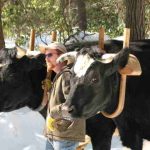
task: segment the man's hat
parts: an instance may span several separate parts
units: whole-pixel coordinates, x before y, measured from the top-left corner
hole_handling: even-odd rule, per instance
[[[63,53],[66,53],[67,51],[66,47],[61,43],[57,42],[53,42],[55,43],[52,43],[48,45],[39,45],[39,48],[42,53],[46,53],[44,52],[48,49],[57,49]]]

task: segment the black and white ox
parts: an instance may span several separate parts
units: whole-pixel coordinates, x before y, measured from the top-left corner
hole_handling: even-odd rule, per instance
[[[43,96],[42,81],[45,79],[46,75],[45,59],[45,55],[44,54],[40,54],[36,56],[32,57],[29,57],[25,55],[23,57],[19,58],[18,57],[18,52],[16,48],[10,48],[12,49],[5,48],[1,50],[0,51],[0,112],[7,112],[21,108],[25,106],[27,106],[32,109],[36,109],[40,107],[41,105],[42,100]]]
[[[128,76],[127,78],[125,99],[125,103],[124,108],[121,114],[113,119],[116,127],[118,128],[121,139],[123,145],[134,150],[142,150],[143,140],[144,139],[150,140],[150,129],[149,131],[150,123],[150,40],[143,40],[141,45],[140,42],[134,42],[130,48],[125,48],[121,50],[113,57],[104,57],[109,55],[107,55],[94,51],[89,48],[84,48],[77,53],[69,54],[60,57],[58,61],[62,61],[68,57],[75,58],[75,62],[73,67],[71,71],[71,87],[70,92],[67,103],[64,107],[64,110],[68,110],[72,117],[88,118],[94,115],[98,112],[106,112],[110,114],[114,112],[118,104],[119,91],[120,79],[120,74],[118,71],[126,66],[129,57],[129,53],[133,53],[138,59],[141,65],[142,70],[142,74],[139,76]],[[106,147],[101,147],[101,150],[106,150],[110,148],[111,136],[107,137],[101,128],[101,136],[95,141],[101,143],[101,139],[105,138]],[[109,128],[113,128],[113,123]],[[100,121],[96,123],[101,123]],[[105,131],[105,126],[103,128]],[[92,134],[94,135],[96,131]]]

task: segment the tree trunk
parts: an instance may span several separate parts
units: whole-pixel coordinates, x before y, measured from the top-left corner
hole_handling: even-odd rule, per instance
[[[144,0],[124,0],[126,8],[126,14],[125,21],[126,27],[131,29],[131,33],[130,38],[131,41],[145,39],[145,23],[144,18],[145,20],[145,13]]]
[[[87,25],[86,10],[86,6],[84,0],[75,0],[76,5],[78,9],[78,21],[79,27],[80,29],[85,31],[87,29]]]
[[[3,47],[4,48],[5,45],[4,38],[3,30],[2,25],[2,16],[1,18],[2,11],[2,7],[0,3],[0,51]]]

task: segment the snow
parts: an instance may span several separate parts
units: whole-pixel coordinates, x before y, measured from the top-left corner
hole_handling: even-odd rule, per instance
[[[5,46],[6,48],[10,48],[15,47],[15,40],[12,38],[9,38],[5,39]]]
[[[45,144],[46,140],[44,136],[43,137],[43,132],[45,121],[43,117],[37,112],[31,110],[27,107],[23,107],[25,108],[18,109],[18,110],[7,113],[0,113],[0,141],[1,149],[4,150],[45,150]]]
[[[69,39],[66,43],[66,45],[68,45],[78,42],[88,42],[86,41],[91,42],[98,41],[99,39],[99,33],[95,33],[87,32],[85,33],[82,31],[80,32]],[[108,40],[111,38],[107,35],[104,35],[104,40]]]
[[[0,113],[0,144],[1,150],[45,150],[46,140],[46,139],[43,135],[43,131],[45,123],[45,121],[43,117],[37,112],[32,110],[27,107],[26,107],[7,113],[3,113],[5,112]],[[111,148],[111,150],[122,150],[124,149],[121,143],[120,138],[119,136],[113,136]],[[149,150],[150,148],[150,142],[144,140],[144,146],[143,150]],[[92,148],[91,144],[88,144],[85,149],[86,150],[92,150]]]
[[[0,144],[1,150],[45,150],[46,139],[43,135],[43,131],[45,123],[45,121],[43,117],[37,112],[32,110],[27,107],[26,107],[7,113],[3,113],[5,112],[0,113]],[[111,148],[111,150],[123,150],[119,136],[113,136]],[[149,142],[145,140],[144,143],[144,150],[149,150],[150,144],[150,142]],[[92,150],[92,148],[91,144],[88,144],[85,149],[86,150]]]
[[[117,36],[119,37],[115,37],[114,40],[116,40],[123,41],[124,37],[125,36]]]
[[[46,139],[43,135],[43,131],[45,123],[45,121],[43,117],[37,112],[32,110],[27,107],[26,107],[7,113],[3,113],[5,112],[0,113],[0,144],[1,150],[45,150]],[[113,137],[112,144],[112,149],[110,150],[121,150],[120,148],[122,147],[120,142],[119,137]],[[89,144],[86,148],[85,150],[92,150],[91,144]]]

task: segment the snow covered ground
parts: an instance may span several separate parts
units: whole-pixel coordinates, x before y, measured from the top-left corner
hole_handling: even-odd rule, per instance
[[[46,139],[45,138],[43,135],[43,130],[45,122],[44,118],[37,112],[31,110],[27,107],[23,107],[25,108],[18,109],[18,110],[7,113],[0,113],[0,150],[45,150]],[[121,144],[120,139],[118,136],[113,136],[111,150],[123,150],[123,148]],[[142,150],[150,150],[150,142],[144,141],[144,149]],[[85,150],[92,150],[92,148],[91,144],[90,144],[86,146]]]
[[[44,119],[38,112],[32,111],[27,107],[25,107],[23,108],[12,112],[6,113],[0,113],[0,150],[44,150],[45,148],[45,144],[46,140],[44,136],[43,135],[43,130],[45,121]]]
[[[14,111],[7,113],[0,113],[0,144],[1,150],[45,150],[45,144],[46,140],[44,136],[43,135],[43,130],[45,122],[45,121],[41,115],[37,112],[31,110],[27,107],[24,107],[24,108]],[[113,139],[112,146],[112,150],[120,150],[122,149],[117,149],[121,147],[121,145],[119,139],[119,137],[114,137]],[[86,148],[86,150],[92,150],[91,144],[89,144]]]
[[[41,115],[37,112],[31,110],[27,107],[24,107],[24,108],[14,111],[7,113],[0,113],[0,144],[1,150],[44,150],[45,148],[45,144],[46,140],[44,136],[43,135],[43,130],[45,122],[45,121]],[[116,149],[121,147],[121,145],[118,137],[114,137],[113,139],[112,146],[112,150],[119,150],[121,149]],[[86,150],[92,150],[92,148],[90,144],[86,147]]]
[[[123,150],[123,148],[121,144],[120,138],[117,136],[113,136],[111,148],[111,150]],[[85,150],[93,150],[92,147],[92,145],[90,144],[86,146]]]

